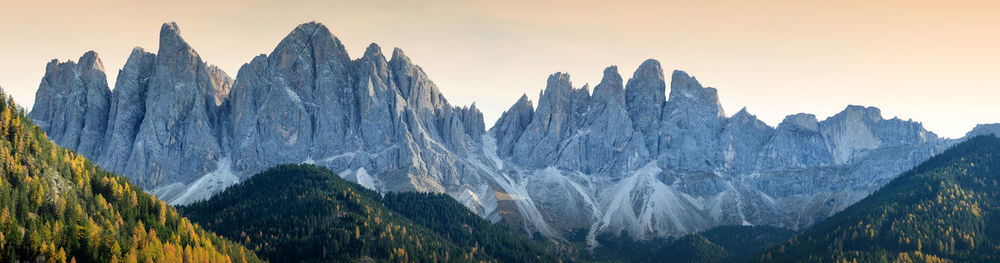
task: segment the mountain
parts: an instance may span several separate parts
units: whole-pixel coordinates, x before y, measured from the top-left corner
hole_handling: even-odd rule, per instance
[[[822,222],[784,244],[772,249],[756,259],[762,262],[930,262],[996,262],[1000,254],[1000,228],[995,223],[1000,221],[1000,186],[997,182],[1000,174],[1000,140],[994,135],[983,135],[966,140],[897,177],[871,195]]]
[[[303,164],[299,165],[280,165],[269,169],[209,199],[182,208],[183,213],[194,221],[222,235],[242,242],[272,262],[344,262],[371,259],[378,261],[423,262],[467,262],[478,261],[501,262],[557,262],[556,258],[540,243],[500,225],[493,224],[479,217],[450,197],[439,194],[417,193],[390,193],[384,198],[377,192],[347,181],[325,168]]]
[[[279,44],[270,55],[260,55],[241,68],[235,82],[217,68],[208,64],[184,41],[176,24],[168,23],[161,27],[158,53],[154,54],[135,48],[118,77],[114,92],[108,90],[102,67],[90,66],[97,58],[93,51],[83,57],[80,64],[51,62],[39,91],[31,116],[56,142],[79,151],[103,166],[126,175],[150,191],[173,204],[181,204],[203,199],[270,166],[281,163],[315,163],[337,168],[368,187],[384,191],[409,190],[444,192],[463,184],[485,185],[480,181],[465,183],[469,167],[460,158],[484,133],[482,114],[474,107],[452,107],[419,67],[413,64],[400,49],[395,49],[388,61],[378,45],[371,44],[360,59],[351,60],[343,46],[324,26],[314,23],[301,24]]]
[[[12,99],[0,90],[0,208],[0,261],[7,262],[237,262],[263,262],[252,253],[242,246],[205,230],[178,214],[174,208],[148,194],[125,178],[101,169],[81,155],[56,145],[46,137],[41,128],[32,124],[24,110],[15,105]],[[50,67],[61,71],[77,73],[78,80],[48,78],[42,83],[54,89],[73,89],[85,93],[87,99],[106,98],[107,93],[102,93],[95,76],[103,76],[101,62],[91,53],[87,53],[79,64],[60,64],[50,63]],[[95,124],[102,114],[83,114],[92,111],[93,107],[81,107],[79,112],[37,112],[68,121],[57,125],[75,123],[81,126],[56,126],[64,137],[80,139],[67,141],[85,149],[94,146],[85,142],[98,130]],[[65,98],[60,102],[76,106],[89,104],[76,98]]]
[[[828,216],[859,200],[898,174],[944,149],[953,141],[939,138],[916,122],[883,118],[878,108],[849,105],[844,111],[822,121],[809,114],[790,115],[776,128],[768,126],[744,109],[728,117],[719,104],[716,89],[703,87],[695,78],[682,71],[671,72],[669,95],[662,68],[656,60],[648,60],[641,65],[624,87],[616,67],[607,67],[602,80],[591,94],[588,85],[575,89],[565,73],[552,74],[535,110],[531,111],[530,102],[522,98],[502,116],[484,141],[487,157],[495,153],[496,173],[512,182],[496,184],[506,192],[524,196],[526,205],[518,205],[526,229],[559,236],[585,228],[592,243],[600,233],[627,233],[640,239],[682,235],[705,230],[721,225],[765,225],[800,229]]]
[[[452,106],[425,73],[397,47],[387,58],[378,45],[371,44],[359,59],[351,59],[342,43],[323,25],[313,22],[297,26],[269,55],[259,55],[241,67],[234,80],[204,61],[181,37],[176,23],[162,25],[158,54],[136,48],[120,73],[112,92],[102,80],[102,67],[90,66],[97,54],[86,55],[79,62],[51,62],[37,93],[31,116],[55,141],[138,183],[144,188],[172,204],[186,204],[209,197],[272,166],[285,163],[306,163],[327,167],[351,181],[379,192],[410,191],[446,193],[490,222],[502,222],[533,235],[563,240],[583,230],[593,247],[598,235],[627,233],[638,239],[676,237],[725,225],[765,225],[799,230],[860,200],[902,172],[938,153],[956,141],[940,138],[914,121],[884,118],[878,108],[852,105],[823,121],[805,113],[787,116],[776,128],[762,122],[744,108],[731,116],[720,106],[717,89],[702,86],[696,78],[681,70],[670,72],[669,81],[657,60],[645,60],[626,82],[615,66],[607,67],[599,85],[576,88],[566,73],[551,74],[536,104],[523,95],[488,131],[476,106]]]

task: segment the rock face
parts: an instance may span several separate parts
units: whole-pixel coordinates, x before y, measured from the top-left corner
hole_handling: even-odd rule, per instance
[[[694,78],[682,71],[672,72],[669,94],[658,62],[651,60],[642,64],[621,93],[621,81],[613,67],[606,70],[604,80],[589,97],[586,88],[574,89],[565,74],[552,75],[530,123],[524,125],[523,102],[517,102],[489,132],[500,141],[496,154],[509,168],[505,170],[525,186],[527,196],[543,216],[541,220],[528,222],[525,227],[529,230],[551,228],[557,233],[567,233],[576,229],[588,229],[590,241],[598,232],[627,233],[640,238],[680,235],[720,225],[745,224],[775,225],[795,229],[805,227],[863,198],[893,177],[935,154],[951,143],[923,129],[919,123],[882,118],[878,109],[850,106],[840,113],[820,122],[810,114],[789,115],[777,128],[770,127],[744,109],[727,117],[719,103],[716,89],[704,87]]]
[[[567,73],[551,74],[536,106],[524,95],[487,132],[478,108],[451,106],[426,74],[398,48],[387,58],[378,45],[371,44],[360,58],[352,60],[342,43],[322,24],[308,23],[296,27],[270,54],[257,56],[241,67],[234,81],[216,67],[206,64],[182,38],[175,23],[162,26],[158,53],[153,54],[136,47],[118,76],[114,92],[109,91],[100,61],[92,51],[75,63],[49,63],[30,116],[59,144],[77,150],[107,169],[118,171],[170,203],[181,204],[203,199],[268,167],[284,163],[314,163],[341,171],[341,175],[366,187],[382,191],[431,191],[448,193],[483,217],[549,237],[562,238],[583,229],[591,242],[598,233],[626,233],[637,238],[676,236],[721,225],[747,224],[803,228],[859,200],[899,174],[955,142],[939,138],[915,122],[883,118],[877,108],[854,106],[822,121],[809,114],[790,115],[775,128],[760,121],[745,108],[729,117],[720,105],[717,90],[705,87],[684,71],[671,72],[669,84],[658,61],[646,60],[626,83],[614,66],[607,68],[599,85],[575,88]],[[969,134],[996,132],[995,126],[981,126]]]
[[[46,67],[46,72],[36,93],[36,99],[33,109],[29,115],[56,143],[88,156],[93,156],[101,152],[101,142],[95,138],[102,138],[106,130],[108,121],[108,115],[111,93],[108,86],[103,64],[95,52],[91,51],[86,53],[79,59],[79,63],[69,62],[61,63],[55,60],[48,63]]]

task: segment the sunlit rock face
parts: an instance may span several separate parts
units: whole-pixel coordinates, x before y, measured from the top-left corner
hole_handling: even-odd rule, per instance
[[[745,108],[728,116],[720,104],[717,89],[703,86],[694,76],[682,71],[669,72],[669,81],[657,60],[645,60],[626,82],[615,66],[606,68],[598,85],[577,87],[565,72],[550,75],[536,105],[525,95],[515,102],[488,131],[476,106],[451,106],[426,74],[398,48],[388,55],[374,43],[356,60],[324,25],[309,22],[298,26],[269,54],[256,56],[240,68],[235,80],[205,61],[182,39],[178,25],[169,22],[161,27],[160,46],[155,54],[136,47],[120,72],[112,93],[96,53],[87,53],[79,62],[49,63],[30,116],[55,142],[79,152],[106,168],[121,173],[173,205],[202,200],[270,166],[285,163],[311,163],[332,168],[348,179],[378,191],[427,191],[447,193],[487,219],[548,237],[563,238],[583,230],[591,242],[598,233],[627,233],[638,238],[677,236],[721,225],[769,225],[801,229],[863,198],[895,176],[948,147],[955,140],[941,139],[916,122],[883,118],[877,108],[854,106],[822,121],[810,114],[789,115],[776,128],[763,123]],[[995,124],[978,127],[969,135],[996,132]]]

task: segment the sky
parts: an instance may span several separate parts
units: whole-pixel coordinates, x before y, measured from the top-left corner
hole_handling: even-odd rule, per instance
[[[483,111],[487,128],[524,93],[535,102],[550,73],[568,72],[575,87],[599,83],[604,68],[616,64],[625,80],[644,59],[658,59],[667,72],[678,68],[695,76],[703,85],[717,88],[722,105],[730,115],[744,107],[770,125],[775,126],[787,115],[803,112],[816,114],[821,120],[844,109],[849,104],[880,107],[885,118],[898,117],[922,122],[927,129],[946,137],[961,137],[978,123],[1000,123],[1000,15],[1000,1],[851,1],[588,1],[519,0],[497,1],[455,1],[447,0],[391,1],[384,0],[284,1],[255,0],[235,1],[112,1],[0,0],[0,86],[21,105],[30,108],[48,60],[75,60],[88,50],[97,51],[104,64],[111,86],[133,47],[156,51],[160,24],[176,20],[183,36],[206,62],[217,65],[234,77],[238,68],[256,55],[269,53],[296,25],[311,21],[323,23],[344,43],[352,57],[358,58],[370,42],[378,43],[386,53],[397,46],[423,68],[453,106],[475,103]]]

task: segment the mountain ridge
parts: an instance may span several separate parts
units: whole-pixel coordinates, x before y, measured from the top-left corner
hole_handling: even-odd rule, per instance
[[[694,77],[680,70],[671,72],[670,92],[659,61],[646,59],[625,84],[615,66],[606,68],[601,82],[591,92],[589,85],[575,88],[566,73],[551,74],[536,105],[524,95],[487,130],[481,112],[474,106],[452,106],[425,73],[397,47],[387,60],[378,44],[370,44],[362,57],[352,60],[339,40],[324,25],[310,21],[293,29],[270,54],[256,56],[232,79],[202,61],[180,36],[176,24],[163,24],[160,50],[157,54],[134,50],[111,92],[107,130],[99,151],[81,152],[113,170],[121,172],[175,205],[201,200],[268,167],[283,163],[310,163],[332,168],[345,178],[377,191],[426,191],[447,193],[490,221],[507,223],[525,231],[559,239],[578,229],[586,229],[592,243],[596,234],[628,232],[641,239],[688,234],[720,225],[747,224],[800,229],[857,201],[895,176],[956,141],[939,138],[916,122],[882,118],[879,109],[852,106],[820,122],[813,114],[792,114],[774,128],[744,110],[727,117],[714,88],[702,86]],[[42,84],[36,97],[33,120],[41,124],[64,123],[80,131],[79,118],[55,118],[46,112],[57,112],[66,105],[57,101],[74,93]],[[47,130],[57,142],[74,138],[54,130]],[[183,96],[162,92],[181,89]]]

